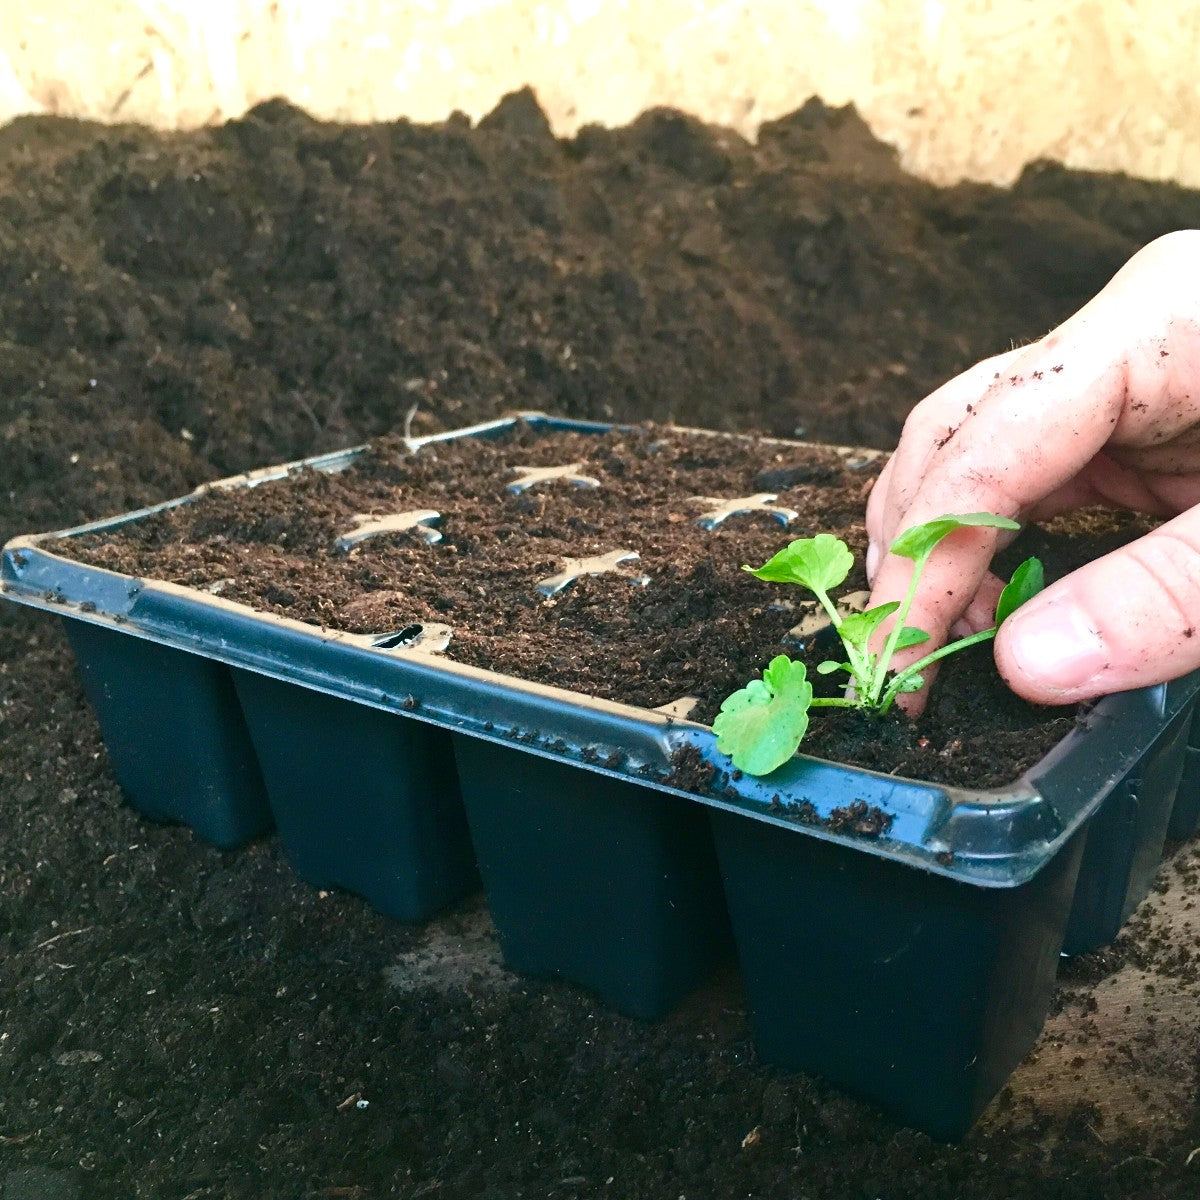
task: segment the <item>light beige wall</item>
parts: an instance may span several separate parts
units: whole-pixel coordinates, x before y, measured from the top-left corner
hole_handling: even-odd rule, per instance
[[[440,118],[456,108],[481,117],[506,90],[533,83],[557,130],[568,133],[587,121],[622,124],[650,105],[671,104],[748,133],[816,93],[832,103],[855,102],[879,135],[899,146],[909,168],[942,182],[964,177],[1006,182],[1034,157],[1051,156],[1072,164],[1200,184],[1200,5],[1194,0],[566,0],[551,4],[527,0],[8,0],[0,0],[0,118],[34,110],[185,128],[234,116],[261,99],[282,93],[317,115],[341,119]]]

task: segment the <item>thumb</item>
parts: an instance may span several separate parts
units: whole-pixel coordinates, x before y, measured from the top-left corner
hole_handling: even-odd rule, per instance
[[[998,630],[995,653],[998,670],[1012,689],[1027,699],[1042,704],[1072,703],[1174,678],[1200,666],[1200,507],[1186,513],[1136,541],[1065,576],[1018,610]]]

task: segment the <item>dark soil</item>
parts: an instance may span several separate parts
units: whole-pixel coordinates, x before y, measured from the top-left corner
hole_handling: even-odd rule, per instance
[[[220,489],[130,525],[57,543],[62,553],[95,565],[206,590],[257,609],[351,633],[383,635],[434,620],[453,627],[447,656],[478,667],[648,709],[694,697],[693,719],[711,724],[723,700],[780,653],[807,660],[820,689],[836,693],[840,681],[820,679],[815,667],[833,651],[819,639],[786,636],[816,604],[800,589],[764,584],[740,569],[743,562],[761,564],[791,539],[826,532],[845,539],[860,562],[842,591],[866,588],[864,500],[885,456],[845,455],[740,438],[716,438],[653,425],[603,435],[547,433],[522,426],[505,438],[432,443],[413,454],[401,438],[378,439],[350,469],[334,474],[310,470],[250,488]],[[980,787],[1006,784],[1037,760],[1072,727],[1072,712],[1031,706],[1002,686],[984,646],[949,662],[927,711],[914,723],[895,710],[885,718],[842,712],[820,713],[804,743],[804,752],[929,781]],[[1083,546],[1070,543],[1068,521],[1036,534],[1049,578],[1131,536],[1145,524],[1117,514],[1089,513],[1079,522],[1087,531]],[[365,513],[377,517],[408,512],[437,512],[440,539],[432,544],[411,530],[374,536],[347,549],[338,544]],[[752,496],[766,478],[776,481],[778,504],[797,513],[785,530],[768,512],[733,515],[709,532],[697,523],[714,502]],[[548,599],[536,584],[558,573],[567,560],[613,552],[633,549],[640,557],[617,572],[583,576]],[[549,479],[515,494],[508,487],[521,468],[566,466],[599,486]]]
[[[906,177],[853,113],[812,104],[766,128],[757,148],[668,112],[557,143],[527,95],[509,100],[482,125],[328,127],[275,103],[225,127],[179,136],[27,118],[0,130],[0,537],[73,523],[181,493],[208,478],[352,443],[399,427],[415,402],[417,433],[516,408],[745,428],[888,447],[920,395],[972,360],[1041,333],[1088,298],[1138,245],[1171,228],[1200,225],[1200,197],[1180,189],[1038,166],[1009,191],[973,186],[942,190]],[[1055,1096],[1011,1090],[962,1147],[942,1148],[815,1082],[756,1065],[736,981],[725,981],[655,1028],[619,1019],[570,987],[474,977],[399,992],[384,972],[426,937],[298,882],[272,839],[229,855],[138,819],[122,804],[59,633],[42,618],[5,609],[0,626],[0,1190],[13,1197],[382,1197],[790,1197],[874,1199],[1195,1197],[1196,1017],[1141,1027],[1113,1077],[1122,1081],[1157,1045],[1181,1099],[1167,1116],[1106,1126],[1068,1073]],[[1196,952],[1190,934],[1163,945],[1138,922],[1114,952],[1088,960],[1059,990],[1063,1011],[1084,1013],[1126,963],[1153,970],[1160,987],[1183,987]],[[1080,1052],[1099,1060],[1110,1051],[1081,1017]]]

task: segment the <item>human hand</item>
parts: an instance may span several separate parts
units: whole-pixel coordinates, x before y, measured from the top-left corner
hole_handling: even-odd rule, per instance
[[[1139,539],[1057,581],[1011,616],[996,635],[997,667],[1014,691],[1037,703],[1070,703],[1171,678],[1200,666],[1200,443],[1200,230],[1163,236],[1139,252],[1090,303],[1038,342],[984,361],[936,390],[910,413],[895,453],[876,482],[867,509],[872,606],[903,597],[912,564],[885,551],[903,529],[947,513],[987,511],[1023,521],[1044,519],[1081,506],[1106,504],[1173,519]],[[959,634],[989,627],[1001,584],[987,569],[998,543],[995,529],[963,529],[946,538],[927,566],[907,622],[931,633],[930,644],[895,657],[899,667],[946,641],[952,629]],[[923,692],[902,698],[911,713],[924,705]]]

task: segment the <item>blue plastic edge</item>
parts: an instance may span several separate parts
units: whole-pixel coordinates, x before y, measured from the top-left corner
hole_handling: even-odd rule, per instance
[[[338,472],[351,464],[365,449],[356,447],[217,480],[176,499],[68,529],[12,539],[0,554],[0,594],[17,603],[100,625],[296,684],[672,794],[771,824],[798,836],[815,837],[976,886],[1013,888],[1026,882],[1059,851],[1149,749],[1166,726],[1200,692],[1200,671],[1164,684],[1106,697],[1046,757],[1006,788],[974,791],[894,777],[799,755],[767,778],[734,777],[708,726],[474,668],[416,646],[381,649],[368,637],[339,633],[253,610],[195,589],[131,577],[64,559],[45,547],[57,540],[108,530],[187,503],[216,488],[253,487],[304,468]],[[821,815],[862,798],[893,818],[887,836],[869,839],[787,819],[787,808],[807,801]],[[459,437],[499,437],[519,422],[550,431],[603,433],[614,425],[525,413],[408,441],[412,449]],[[670,785],[672,756],[690,744],[719,772],[716,794],[693,794]],[[679,427],[682,434],[742,438],[789,446],[809,444]]]

